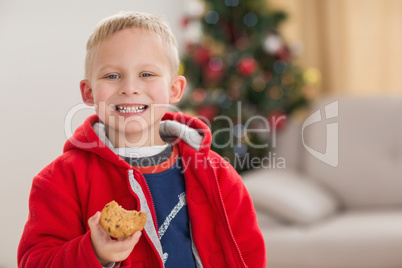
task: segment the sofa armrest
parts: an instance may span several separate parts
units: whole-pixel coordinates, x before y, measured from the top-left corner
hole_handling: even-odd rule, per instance
[[[318,221],[330,216],[339,209],[340,205],[337,199],[327,190],[315,182],[307,178],[300,173],[294,171],[284,170],[272,170],[263,169],[250,172],[243,177],[244,183],[249,192],[257,211],[263,211],[271,216],[273,215],[280,221],[288,223],[305,224],[310,224]]]

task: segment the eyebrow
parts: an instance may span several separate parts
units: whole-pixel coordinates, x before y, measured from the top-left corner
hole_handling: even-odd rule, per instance
[[[144,64],[140,64],[137,66],[141,69],[156,68],[159,70],[162,70],[163,69],[161,65],[156,63],[142,63]]]
[[[151,69],[155,68],[159,71],[163,69],[161,65],[160,64],[152,63],[143,63],[136,65],[135,68],[144,69],[153,68]],[[103,70],[108,68],[113,69],[119,69],[121,68],[117,65],[109,64],[104,64],[106,65],[102,65],[98,68],[98,72],[100,72]]]
[[[118,67],[110,64],[105,64],[107,65],[102,65],[98,68],[98,72],[99,72],[103,70],[108,68],[113,69],[118,69]]]

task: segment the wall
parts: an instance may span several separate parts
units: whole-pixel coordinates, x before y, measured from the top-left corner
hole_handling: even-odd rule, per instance
[[[66,137],[64,126],[65,117],[72,108],[81,102],[79,82],[83,77],[83,67],[86,41],[96,23],[103,18],[123,10],[134,10],[164,15],[172,27],[179,41],[181,36],[179,25],[180,15],[183,11],[183,0],[160,0],[140,1],[116,0],[112,1],[102,0],[81,1],[77,0],[64,1],[52,0],[0,0],[0,89],[1,129],[0,136],[2,143],[0,154],[1,169],[0,192],[0,205],[2,218],[0,232],[0,268],[16,267],[16,253],[18,242],[28,215],[28,199],[32,178],[61,153]],[[75,129],[92,110],[87,109],[74,116],[71,129]]]
[[[322,92],[328,94],[340,94],[372,96],[385,95],[402,95],[402,37],[402,1],[398,0],[267,0],[273,8],[284,9],[288,14],[290,19],[282,25],[281,31],[289,43],[302,42],[304,49],[298,60],[305,67],[314,67],[320,69],[322,73]]]

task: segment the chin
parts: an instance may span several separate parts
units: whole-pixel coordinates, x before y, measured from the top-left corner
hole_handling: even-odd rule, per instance
[[[127,142],[128,143],[134,143],[138,144],[134,147],[148,146],[154,143],[158,138],[159,140],[159,123],[158,126],[151,125],[143,126],[139,124],[129,124],[123,129],[119,129],[120,133],[122,133],[123,134],[119,136],[124,138]]]

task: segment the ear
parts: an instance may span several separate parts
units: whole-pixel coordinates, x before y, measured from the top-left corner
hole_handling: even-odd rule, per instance
[[[183,95],[186,85],[186,80],[184,76],[177,76],[173,78],[172,84],[170,89],[169,98],[169,103],[176,103],[180,101]]]
[[[87,79],[80,81],[80,86],[81,94],[83,102],[89,106],[94,106],[94,101],[92,89],[88,80]]]

